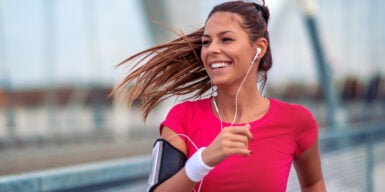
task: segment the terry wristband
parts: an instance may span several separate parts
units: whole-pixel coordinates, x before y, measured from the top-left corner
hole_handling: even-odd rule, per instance
[[[207,165],[203,162],[202,156],[202,152],[205,148],[206,147],[202,147],[189,158],[185,165],[185,170],[187,177],[191,180],[195,182],[198,182],[202,180],[209,172],[211,170],[214,168]]]

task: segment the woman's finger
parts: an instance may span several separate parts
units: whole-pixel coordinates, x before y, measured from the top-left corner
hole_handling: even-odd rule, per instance
[[[250,140],[254,139],[253,138],[252,134],[250,130],[250,125],[248,124],[244,125],[246,126],[241,126],[227,127],[226,129],[230,132],[234,134],[237,134],[244,135]]]
[[[238,143],[244,147],[247,147],[248,145],[249,140],[247,136],[238,134],[230,134],[226,135],[222,138],[224,142],[228,142],[228,144],[235,143],[233,144]]]

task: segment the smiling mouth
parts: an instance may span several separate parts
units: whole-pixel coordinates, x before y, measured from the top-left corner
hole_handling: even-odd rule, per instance
[[[210,65],[211,69],[220,69],[225,68],[231,65],[228,63],[220,62],[222,63],[214,63]]]

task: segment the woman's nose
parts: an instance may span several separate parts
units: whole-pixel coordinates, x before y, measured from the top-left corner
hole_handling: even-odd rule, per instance
[[[220,47],[217,43],[213,42],[209,44],[207,50],[208,53],[220,53],[221,51]]]

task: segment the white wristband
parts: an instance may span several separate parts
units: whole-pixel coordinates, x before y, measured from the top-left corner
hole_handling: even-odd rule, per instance
[[[202,156],[202,152],[205,148],[206,147],[201,147],[203,148],[198,149],[198,151],[193,154],[190,159],[189,158],[185,165],[185,171],[188,178],[194,182],[198,182],[202,180],[209,172],[211,170],[214,168],[207,165],[203,162]]]

